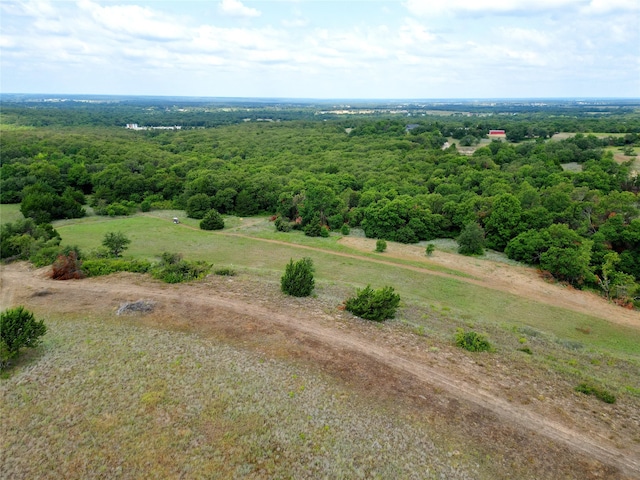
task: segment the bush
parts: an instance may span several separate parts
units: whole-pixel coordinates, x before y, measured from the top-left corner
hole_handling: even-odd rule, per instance
[[[84,278],[84,274],[82,270],[82,263],[78,257],[77,253],[75,251],[71,251],[66,255],[60,254],[52,265],[51,278],[55,280],[60,280],[79,279]]]
[[[277,231],[285,232],[289,232],[292,228],[291,224],[287,218],[279,216],[275,219],[274,224]]]
[[[455,341],[456,345],[469,351],[473,352],[492,351],[492,348],[489,342],[484,335],[479,334],[474,331],[469,331],[465,332],[462,328],[457,328],[455,336]]]
[[[343,224],[340,230],[342,235],[344,235],[346,236],[350,234],[350,230],[349,226],[345,223],[346,224]]]
[[[378,239],[376,242],[376,247],[375,251],[381,253],[386,251],[387,247],[387,243],[386,241],[382,239]]]
[[[181,255],[166,252],[161,255],[161,261],[156,267],[152,269],[152,275],[156,278],[168,283],[178,283],[200,279],[207,275],[210,270],[211,266],[202,261],[187,261],[183,260]]]
[[[389,286],[383,287],[382,289],[374,290],[368,284],[366,288],[356,291],[356,296],[346,300],[345,305],[345,309],[353,314],[362,318],[377,321],[381,321],[393,318],[400,301],[400,296],[394,293],[394,289]]]
[[[425,251],[426,256],[432,256],[432,255],[435,250],[435,245],[431,243],[430,243],[428,244],[427,245]]]
[[[21,348],[26,347],[32,348],[37,346],[40,342],[40,337],[46,333],[46,327],[43,321],[36,320],[33,314],[20,305],[18,307],[4,311],[0,315],[0,368],[5,368],[10,359],[17,357]]]
[[[313,274],[314,271],[312,259],[306,257],[296,262],[291,259],[285,270],[284,274],[281,278],[281,288],[282,292],[288,295],[299,297],[305,297],[311,295],[315,285]]]
[[[62,247],[58,245],[53,245],[51,246],[45,246],[31,255],[29,259],[32,264],[37,267],[44,267],[53,264],[60,255],[69,255],[70,251],[75,251],[78,259],[82,258],[79,248],[76,246],[66,246]]]
[[[224,267],[214,270],[215,275],[224,276],[234,276],[238,273],[235,270],[229,267]]]
[[[150,271],[151,267],[151,263],[144,260],[130,260],[107,258],[96,258],[96,259],[83,260],[82,269],[85,275],[89,277],[102,276],[124,271],[135,273],[146,273]]]
[[[199,225],[201,230],[219,230],[224,228],[224,222],[223,218],[219,212],[214,209],[209,210],[201,221]]]
[[[594,386],[587,383],[581,383],[574,389],[578,392],[583,393],[587,395],[593,395],[597,398],[606,403],[611,404],[616,403],[616,397],[609,392],[603,389]]]

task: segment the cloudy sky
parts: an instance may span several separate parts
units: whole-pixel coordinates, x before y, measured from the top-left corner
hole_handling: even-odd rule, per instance
[[[343,0],[202,0],[196,1],[88,0],[66,1],[44,0],[0,0],[0,92],[10,93],[109,94],[313,98],[479,98],[640,97],[640,0]]]

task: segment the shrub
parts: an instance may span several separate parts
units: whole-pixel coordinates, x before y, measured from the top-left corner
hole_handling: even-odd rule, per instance
[[[469,351],[473,352],[492,351],[492,348],[485,336],[474,331],[465,331],[461,328],[457,328],[455,335],[455,341],[456,345]]]
[[[209,272],[211,267],[203,261],[187,261],[183,260],[181,255],[166,252],[161,255],[161,261],[156,267],[152,269],[152,275],[156,278],[168,283],[178,283],[195,280],[202,278]]]
[[[314,288],[315,282],[313,275],[314,270],[312,259],[306,257],[296,262],[291,259],[285,270],[284,274],[281,278],[281,289],[283,293],[293,296],[300,297],[310,296]]]
[[[214,209],[209,210],[201,221],[199,225],[201,230],[219,230],[224,228],[224,222],[223,218],[219,212]]]
[[[427,244],[425,251],[426,256],[431,256],[435,250],[435,245],[431,243]]]
[[[18,307],[4,311],[0,315],[0,367],[4,369],[10,359],[18,356],[20,349],[24,347],[34,348],[40,343],[40,337],[46,333],[46,327],[43,321],[36,320],[33,314],[20,305]]]
[[[97,258],[93,259],[83,260],[82,269],[85,275],[89,277],[109,275],[113,273],[125,271],[135,273],[146,273],[150,271],[151,267],[151,263],[144,260],[129,260],[109,258]]]
[[[275,219],[274,224],[277,231],[285,232],[289,232],[292,228],[291,224],[287,218],[279,216]]]
[[[303,232],[304,230],[305,235],[313,237],[318,237],[322,235],[323,228],[320,222],[319,217],[314,217],[310,222],[303,227]]]
[[[329,229],[327,226],[322,226],[320,232],[320,237],[327,238],[330,236]]]
[[[350,234],[350,230],[349,226],[345,223],[346,224],[343,224],[340,230],[342,235],[344,235],[346,236]]]
[[[583,393],[587,395],[593,395],[597,398],[606,403],[611,404],[616,403],[616,397],[611,393],[603,389],[599,388],[587,383],[581,383],[574,389],[578,392]]]
[[[386,251],[387,247],[387,243],[386,241],[382,239],[378,239],[376,242],[376,246],[375,251],[381,253]]]
[[[53,264],[60,255],[69,255],[70,251],[75,251],[78,259],[82,258],[79,248],[76,246],[66,246],[62,247],[58,245],[52,245],[50,246],[45,246],[31,255],[29,259],[34,266],[39,267],[44,267]]]
[[[214,270],[215,275],[224,276],[234,276],[238,273],[233,269],[228,267],[225,267]]]
[[[60,254],[52,265],[51,278],[55,280],[60,280],[79,279],[84,278],[84,274],[82,270],[82,263],[78,257],[77,253],[75,251],[71,251],[66,255]]]
[[[367,287],[356,291],[356,296],[346,300],[345,305],[345,309],[353,314],[362,318],[377,321],[381,321],[393,318],[400,301],[400,296],[394,292],[393,288],[389,286],[383,287],[382,289],[374,290],[368,284]]]

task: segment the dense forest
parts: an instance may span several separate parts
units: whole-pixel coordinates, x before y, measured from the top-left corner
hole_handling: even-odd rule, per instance
[[[238,215],[271,214],[279,230],[301,229],[316,237],[347,227],[361,228],[368,237],[411,243],[445,237],[458,239],[462,233],[479,232],[483,246],[505,253],[510,258],[538,266],[559,280],[600,290],[607,296],[629,305],[640,297],[640,232],[639,201],[640,181],[635,164],[640,143],[640,116],[637,105],[613,104],[493,105],[386,105],[381,107],[298,104],[208,104],[204,101],[155,103],[150,99],[137,102],[88,103],[84,102],[2,101],[0,202],[21,204],[21,212],[38,224],[82,216],[87,199],[98,215],[124,215],[152,209],[185,209],[193,218],[202,218],[209,210]],[[15,231],[3,227],[2,258],[12,257],[19,249]],[[182,129],[124,129],[131,122],[146,127],[177,125]],[[490,129],[505,129],[505,139],[487,141]],[[563,139],[549,140],[557,132],[572,132]],[[474,153],[462,154],[461,145],[474,146]]]

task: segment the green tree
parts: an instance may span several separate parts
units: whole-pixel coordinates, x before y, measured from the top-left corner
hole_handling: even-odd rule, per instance
[[[311,258],[306,257],[296,262],[291,259],[285,270],[284,274],[281,278],[281,288],[282,292],[288,295],[299,297],[305,297],[311,295],[315,285],[315,281],[313,275],[314,271],[313,262]]]
[[[196,219],[203,219],[204,217],[211,208],[212,203],[211,198],[207,195],[203,193],[199,193],[192,196],[187,200],[186,213],[188,217]]]
[[[43,320],[37,321],[33,314],[20,305],[18,307],[4,311],[0,315],[0,367],[4,367],[10,359],[18,356],[21,348],[26,347],[32,348],[37,346],[40,342],[40,337],[46,333],[47,328]]]
[[[119,257],[123,251],[127,249],[129,244],[131,243],[131,240],[124,235],[123,233],[119,232],[107,232],[105,236],[102,241],[102,245],[107,248],[110,254],[115,257]]]
[[[484,252],[485,239],[484,235],[484,231],[480,225],[474,221],[466,225],[458,238],[458,253],[466,255],[482,255]]]
[[[222,216],[216,209],[210,209],[206,214],[199,224],[200,229],[207,230],[219,230],[224,228],[224,221]]]
[[[490,248],[503,251],[509,241],[519,233],[522,208],[519,199],[511,194],[507,193],[498,196],[494,203],[490,214],[486,220],[485,225],[487,246]]]

